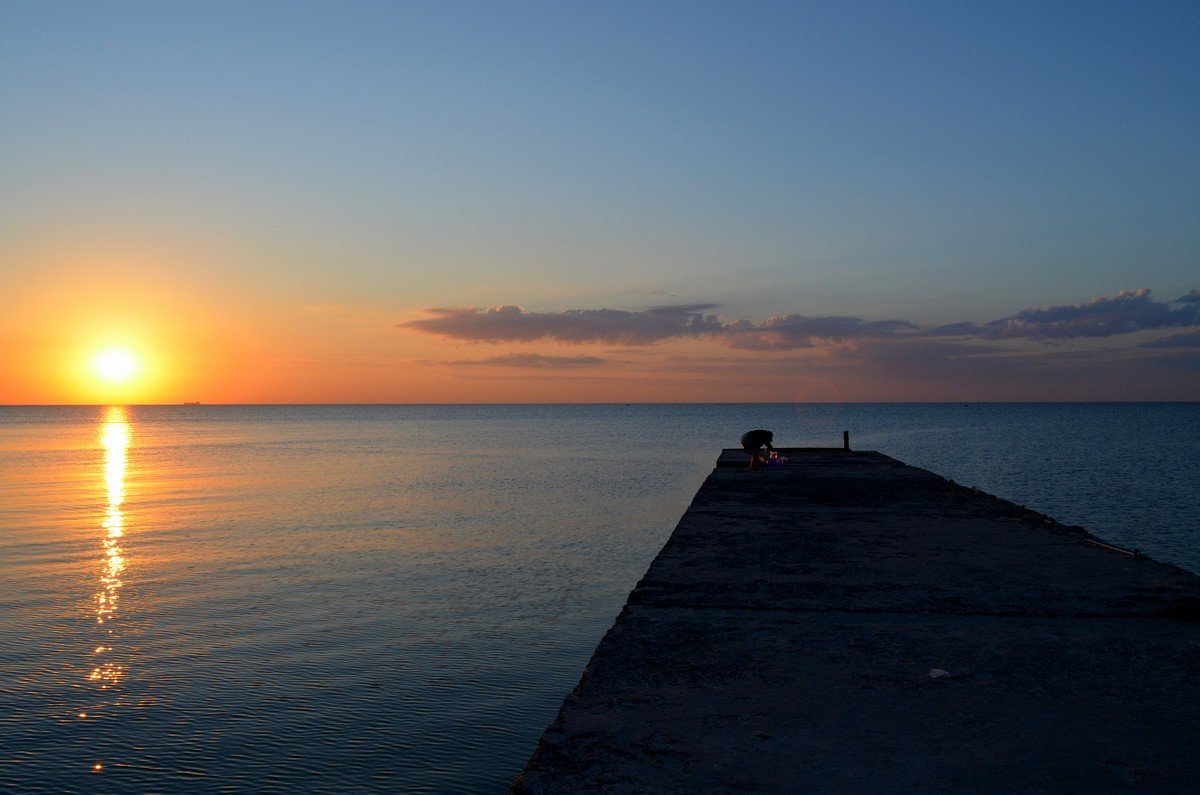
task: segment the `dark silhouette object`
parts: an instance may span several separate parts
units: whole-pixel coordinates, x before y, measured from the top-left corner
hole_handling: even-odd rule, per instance
[[[743,448],[750,458],[749,463],[749,469],[753,470],[756,461],[766,462],[766,455],[761,451],[764,446],[769,452],[775,449],[772,445],[773,433],[767,430],[757,429],[743,434],[740,441]]]

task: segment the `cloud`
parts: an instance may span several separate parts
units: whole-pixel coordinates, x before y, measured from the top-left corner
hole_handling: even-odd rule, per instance
[[[914,336],[923,337],[950,337],[981,336],[984,326],[974,322],[960,322],[923,329]]]
[[[669,305],[663,305],[652,307],[644,311],[649,314],[662,315],[673,315],[679,313],[690,313],[701,312],[706,310],[719,308],[720,304],[710,303],[701,303],[699,304]]]
[[[994,339],[1020,337],[1053,338],[1104,337],[1144,330],[1195,325],[1200,322],[1200,305],[1173,309],[1166,303],[1154,301],[1148,288],[1135,291],[1122,291],[1112,298],[1103,297],[1081,304],[1028,309],[1016,315],[987,324],[988,331],[983,336]]]
[[[706,303],[660,306],[638,311],[610,309],[580,309],[557,312],[530,312],[516,305],[487,308],[430,309],[431,317],[399,323],[394,327],[412,329],[454,339],[477,342],[530,342],[545,339],[566,343],[601,343],[642,346],[678,337],[716,337],[726,339],[733,347],[760,350],[785,350],[811,347],[814,339],[838,341],[871,337],[882,338],[917,329],[913,324],[900,320],[870,321],[848,316],[810,317],[796,314],[774,315],[760,323],[741,320],[725,323],[717,315],[702,313],[719,305]]]
[[[786,350],[813,347],[813,339],[841,342],[849,339],[890,338],[900,333],[916,330],[916,326],[908,322],[896,320],[882,321],[866,321],[856,317],[842,316],[810,317],[796,314],[790,314],[785,316],[773,315],[759,325],[740,320],[724,327],[732,347],[756,350]]]
[[[983,324],[959,323],[924,330],[921,336],[973,336],[993,340],[1022,338],[1059,339],[1112,336],[1146,330],[1200,325],[1200,300],[1192,303],[1191,293],[1173,302],[1161,302],[1153,300],[1149,288],[1135,291],[1121,291],[1114,297],[1099,297],[1085,303],[1027,309],[1013,315]],[[1181,302],[1186,305],[1173,309],[1171,304]]]
[[[822,342],[891,341],[916,343],[919,339],[973,338],[994,341],[1028,338],[1045,342],[1083,338],[1102,338],[1142,331],[1200,326],[1200,292],[1195,290],[1171,302],[1155,301],[1147,288],[1074,304],[1031,308],[987,323],[963,322],[923,329],[906,320],[868,320],[853,316],[772,315],[760,323],[744,319],[725,321],[715,314],[704,314],[720,305],[704,303],[657,306],[642,310],[576,309],[553,312],[532,312],[514,305],[480,308],[430,309],[429,317],[403,322],[394,326],[463,341],[498,343],[520,343],[548,340],[571,344],[600,343],[640,348],[673,338],[700,337],[719,340],[738,350],[783,351],[811,348]],[[1191,346],[1187,341],[1165,342],[1152,348]]]
[[[511,305],[483,309],[467,308],[430,310],[432,317],[396,324],[397,328],[407,328],[451,338],[479,342],[529,342],[545,339],[568,343],[597,342],[628,345],[646,345],[675,337],[707,335],[720,332],[722,325],[714,315],[704,316],[701,311],[715,307],[710,303],[673,306],[661,306],[639,311],[607,309],[579,309],[556,312],[530,312],[519,306]]]
[[[836,355],[846,358],[857,358],[861,357],[884,360],[903,367],[914,361],[928,361],[938,359],[951,359],[976,358],[1008,353],[1003,349],[989,345],[974,343],[927,339],[909,337],[900,339],[875,339],[862,341],[838,351]]]
[[[511,353],[475,360],[459,360],[448,363],[457,366],[501,366],[535,368],[568,368],[605,365],[609,360],[594,356],[577,356],[573,357],[549,356],[533,353]]]
[[[1200,348],[1200,331],[1193,331],[1169,336],[1141,344],[1139,347],[1150,349],[1193,348]]]

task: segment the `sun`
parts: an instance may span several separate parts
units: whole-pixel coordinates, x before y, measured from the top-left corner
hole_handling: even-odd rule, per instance
[[[127,384],[136,378],[141,371],[142,367],[139,357],[133,352],[127,348],[107,348],[95,354],[91,362],[91,368],[94,375],[101,381],[109,385],[116,386]]]

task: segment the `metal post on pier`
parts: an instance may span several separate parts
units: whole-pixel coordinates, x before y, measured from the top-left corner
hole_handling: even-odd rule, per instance
[[[843,450],[850,451],[849,432],[847,431],[843,431]]]

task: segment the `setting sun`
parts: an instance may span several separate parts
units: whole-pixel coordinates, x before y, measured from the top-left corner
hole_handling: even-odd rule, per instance
[[[92,372],[102,381],[110,385],[120,385],[127,384],[137,376],[141,370],[141,364],[138,357],[128,349],[122,348],[110,348],[97,353],[93,358],[91,364]]]

